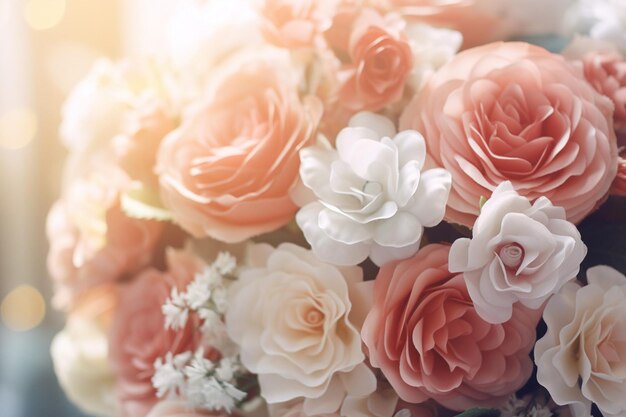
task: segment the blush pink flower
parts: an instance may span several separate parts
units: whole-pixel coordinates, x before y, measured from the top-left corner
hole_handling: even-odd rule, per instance
[[[512,42],[491,44],[463,51],[437,71],[404,111],[399,128],[419,130],[426,138],[428,154],[426,165],[443,167],[452,173],[452,185],[446,217],[449,221],[471,226],[479,212],[480,196],[488,197],[501,182],[510,180],[518,192],[531,200],[544,196],[565,209],[569,221],[579,222],[605,198],[617,169],[617,146],[612,120],[613,106],[609,99],[597,93],[578,71],[561,57],[529,44]]]
[[[113,145],[119,166],[127,173],[129,177],[153,189],[158,189],[158,179],[155,172],[156,154],[163,138],[176,127],[174,115],[164,106],[157,103],[148,103],[143,107],[137,109],[123,126],[124,132],[114,138]]]
[[[339,99],[342,104],[353,111],[366,110],[376,111],[387,105],[398,101],[402,96],[406,82],[411,72],[413,59],[411,49],[407,40],[402,31],[404,22],[398,15],[390,14],[383,16],[373,9],[364,9],[354,21],[350,35],[348,50],[350,61],[340,72],[339,76],[342,83],[339,93]]]
[[[265,0],[261,8],[261,15],[264,19],[262,26],[262,31],[266,39],[271,43],[280,47],[292,48],[311,47],[315,45],[317,39],[331,24],[338,1],[332,0]]]
[[[47,235],[50,245],[47,261],[48,270],[55,283],[56,291],[54,302],[58,308],[72,309],[83,295],[91,289],[123,278],[138,271],[153,260],[158,242],[163,230],[163,224],[158,222],[131,218],[125,215],[120,207],[118,190],[114,188],[117,182],[114,177],[107,177],[108,183],[102,178],[79,179],[74,181],[65,197],[53,205],[47,218]]]
[[[611,192],[613,195],[622,196],[626,197],[626,155],[619,156],[618,163],[618,171],[614,181],[612,185]]]
[[[282,50],[266,49],[262,51],[245,53],[233,59],[212,77],[213,82],[204,97],[182,122],[182,126],[165,139],[159,151],[157,166],[161,187],[163,203],[172,212],[176,222],[195,237],[208,236],[229,243],[240,242],[253,236],[275,230],[288,223],[296,212],[296,206],[290,198],[290,192],[297,182],[299,166],[299,150],[313,140],[321,114],[321,107],[317,99],[301,100],[297,89],[298,77],[294,74],[288,53]]]
[[[166,329],[164,316],[161,309],[173,289],[184,290],[186,286],[205,265],[200,259],[187,252],[170,250],[168,254],[168,272],[162,272],[152,269],[147,270],[119,289],[119,299],[109,338],[110,346],[110,359],[117,378],[117,396],[123,416],[142,417],[146,415],[157,401],[156,393],[151,380],[154,373],[154,362],[170,352],[174,355],[188,351],[193,351],[199,346],[200,332],[196,331],[197,321],[192,315],[181,330]]]
[[[619,52],[592,52],[583,56],[582,60],[585,77],[598,92],[610,98],[615,107],[614,118],[616,130],[626,129],[626,60]]]
[[[449,273],[448,263],[449,246],[433,244],[425,247],[412,258],[383,266],[374,284],[374,305],[363,324],[362,337],[367,347],[372,365],[380,368],[402,400],[412,403],[423,402],[430,398],[451,409],[458,410],[479,406],[493,406],[503,402],[526,382],[531,374],[533,365],[529,355],[535,340],[535,329],[539,316],[523,308],[516,308],[510,321],[500,324],[490,324],[481,319],[475,310],[461,274]]]

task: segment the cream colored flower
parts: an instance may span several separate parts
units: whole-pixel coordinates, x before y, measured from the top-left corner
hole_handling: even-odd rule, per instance
[[[51,352],[55,370],[60,384],[69,398],[87,413],[105,417],[113,417],[117,415],[116,404],[114,392],[115,384],[115,378],[108,361],[108,343],[106,330],[97,321],[75,316],[69,319],[64,329],[54,337],[51,347]]]
[[[252,267],[242,272],[238,281],[231,286],[226,323],[228,334],[241,347],[241,360],[244,366],[258,375],[262,395],[269,404],[278,403],[304,397],[306,412],[321,414],[337,411],[346,396],[365,396],[376,389],[376,379],[363,363],[364,359],[358,326],[359,318],[354,314],[363,307],[351,293],[362,279],[360,268],[341,269],[319,261],[310,251],[286,242],[275,249],[265,244],[254,245],[250,250],[249,263]]]
[[[548,302],[543,316],[548,328],[547,333],[535,345],[535,361],[538,367],[537,379],[549,392],[554,401],[560,405],[569,404],[574,417],[590,417],[592,403],[596,404],[605,417],[626,415],[626,320],[626,276],[608,266],[596,266],[587,271],[588,286],[582,287],[576,283],[568,283]]]
[[[314,253],[322,260],[340,265],[355,265],[370,257],[374,263],[381,265],[391,260],[409,257],[418,250],[424,226],[436,226],[443,218],[451,183],[450,174],[444,169],[434,169],[422,171],[426,151],[423,137],[417,132],[410,130],[397,133],[392,121],[375,113],[361,112],[352,118],[348,127],[339,132],[336,142],[337,150],[316,146],[303,149],[300,154],[301,160],[300,175],[304,185],[315,194],[314,201],[307,204],[298,212],[296,219]]]
[[[527,198],[518,194],[509,181],[500,184],[494,191],[491,197],[484,205],[472,231],[472,239],[463,238],[455,241],[450,249],[449,268],[451,272],[463,272],[470,296],[479,315],[486,321],[492,323],[503,323],[511,318],[513,304],[518,302],[531,309],[539,309],[545,301],[568,281],[575,278],[587,250],[576,227],[565,219],[564,208],[554,206],[547,198],[541,197],[532,204]]]

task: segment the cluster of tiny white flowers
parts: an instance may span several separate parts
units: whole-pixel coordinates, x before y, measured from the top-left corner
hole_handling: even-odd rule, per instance
[[[228,307],[227,298],[227,287],[236,276],[237,266],[235,257],[226,252],[220,252],[213,263],[195,276],[193,281],[182,292],[174,288],[162,307],[166,329],[179,330],[185,326],[191,313],[196,314],[201,321],[200,331],[205,345],[219,350],[223,356],[219,361],[214,362],[206,358],[203,349],[194,352],[185,352],[177,355],[167,354],[165,358],[158,358],[154,365],[155,371],[152,381],[159,398],[167,396],[181,396],[186,398],[191,406],[212,411],[224,410],[228,413],[244,399],[247,394],[235,386],[236,379],[243,371],[237,355],[237,351],[227,335],[223,317]]]
[[[202,331],[220,340],[224,335],[222,317],[228,307],[227,298],[227,285],[234,277],[237,266],[235,257],[226,252],[220,252],[213,263],[195,276],[193,281],[189,284],[183,293],[174,288],[162,308],[165,319],[165,326],[174,330],[178,330],[185,326],[191,311],[195,311],[203,322]]]
[[[162,398],[166,396],[183,396],[189,401],[191,406],[206,409],[210,411],[216,411],[223,410],[229,413],[247,396],[246,392],[239,390],[235,385],[235,380],[243,369],[237,357],[224,357],[219,362],[214,362],[206,358],[202,348],[195,352],[185,352],[174,356],[169,352],[164,359],[158,359],[155,363],[155,373],[151,381],[157,392],[157,397]]]

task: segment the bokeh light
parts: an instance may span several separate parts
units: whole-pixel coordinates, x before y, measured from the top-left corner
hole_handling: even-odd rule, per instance
[[[27,23],[33,30],[44,30],[52,28],[58,24],[62,20],[65,13],[66,5],[66,0],[28,0],[24,6],[24,16]]]
[[[30,143],[34,138],[37,132],[38,126],[38,117],[32,109],[24,107],[25,108],[15,108],[0,114],[0,148],[11,149],[19,149],[24,147]]]
[[[40,324],[43,320],[45,316],[46,307],[44,299],[40,292],[32,286],[26,285],[21,285],[12,290],[4,299],[0,307],[0,314],[3,324],[8,328],[12,330],[21,332],[31,330]]]

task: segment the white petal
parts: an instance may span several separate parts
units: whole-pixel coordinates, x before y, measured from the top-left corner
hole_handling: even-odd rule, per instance
[[[358,113],[351,118],[349,122],[349,127],[354,127],[358,126],[365,127],[377,133],[378,138],[386,137],[393,138],[396,134],[396,129],[394,123],[387,117],[370,112],[365,111]]]
[[[370,240],[371,236],[368,226],[356,222],[342,214],[329,210],[325,208],[320,211],[318,217],[318,226],[332,239],[339,242],[350,245]]]
[[[418,242],[421,238],[423,230],[423,226],[416,216],[406,211],[400,211],[392,217],[388,219],[379,221],[375,229],[373,236],[375,242],[382,246],[401,248]]]
[[[389,262],[410,257],[419,251],[420,243],[419,241],[414,244],[402,248],[386,247],[374,243],[371,248],[370,253],[370,258],[376,265],[381,266]]]
[[[434,226],[440,223],[443,219],[451,185],[451,176],[449,172],[443,169],[438,168],[422,172],[419,186],[413,198],[408,204],[407,209],[417,217],[423,226],[430,227]]]
[[[336,146],[340,160],[349,161],[353,158],[354,152],[359,150],[357,144],[362,140],[370,140],[375,142],[379,142],[380,138],[376,132],[366,127],[349,127],[341,130],[336,139]]]
[[[368,257],[369,250],[369,244],[363,243],[348,245],[333,240],[319,227],[318,220],[319,214],[323,207],[320,203],[313,203],[304,207],[297,213],[296,218],[297,223],[303,232],[307,241],[311,246],[313,251],[318,258],[324,261],[338,265],[357,265]]]
[[[393,140],[398,148],[400,157],[399,162],[401,167],[410,162],[414,161],[418,163],[419,170],[423,167],[426,155],[426,145],[423,137],[419,132],[412,130],[406,130],[397,134]]]
[[[318,196],[322,198],[329,193],[329,187],[330,167],[332,163],[336,158],[335,152],[327,150],[317,146],[312,146],[302,149],[300,152],[301,165],[300,166],[300,177],[305,186],[312,190]]]

